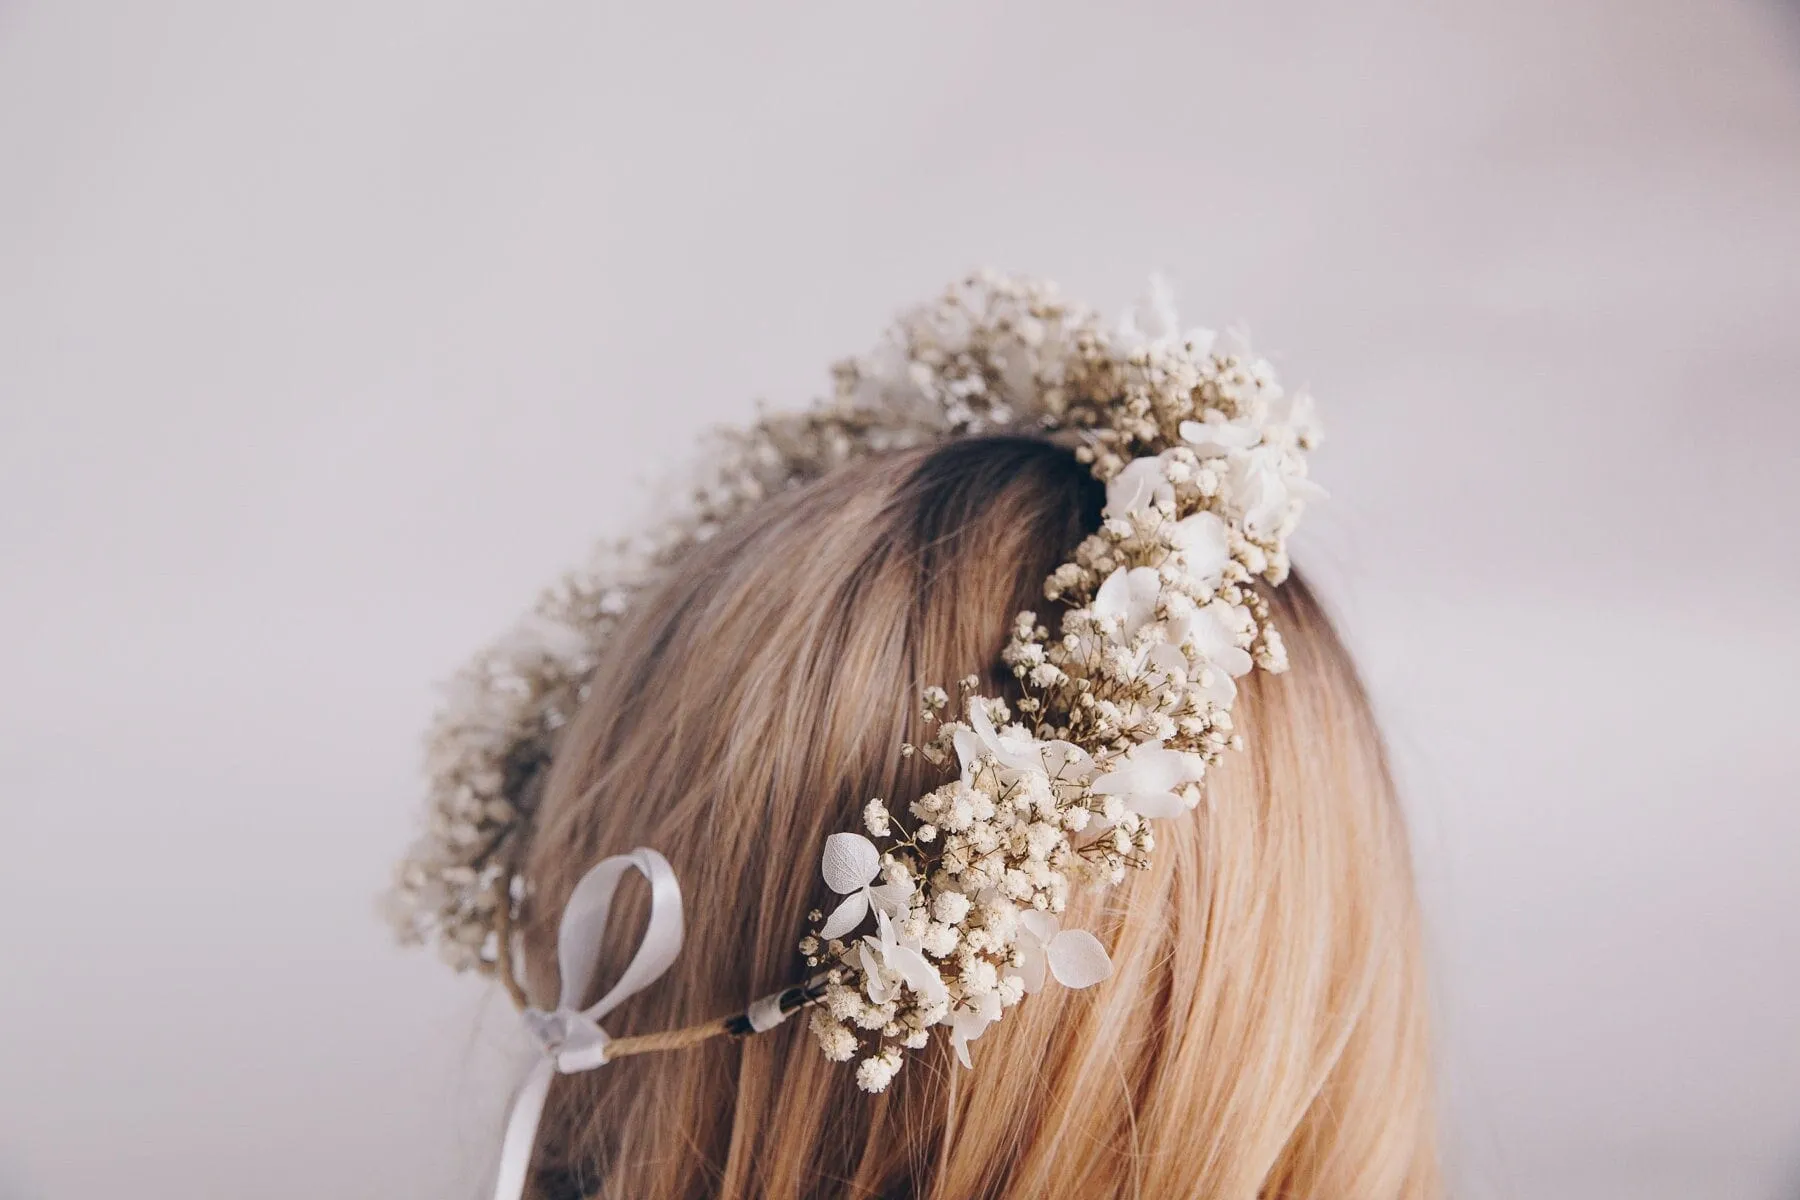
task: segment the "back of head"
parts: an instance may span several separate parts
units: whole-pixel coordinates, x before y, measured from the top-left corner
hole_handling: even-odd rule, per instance
[[[1265,591],[1293,669],[1243,677],[1233,718],[1248,745],[1208,775],[1205,800],[1191,816],[1159,824],[1155,860],[1120,886],[1071,899],[1069,918],[1098,933],[1113,958],[1113,977],[1088,990],[1045,989],[973,1045],[973,1072],[934,1043],[879,1096],[859,1092],[849,1071],[824,1059],[799,1020],[755,1038],[712,1040],[677,1053],[630,1058],[554,1081],[535,1161],[535,1188],[546,1197],[1036,1197],[1040,1196],[1421,1197],[1437,1193],[1418,923],[1405,838],[1370,711],[1345,652],[1302,581]],[[996,668],[1014,613],[1041,605],[1045,578],[1099,522],[1104,489],[1070,451],[1033,437],[978,437],[874,457],[750,509],[642,597],[609,644],[578,717],[562,738],[529,841],[524,939],[531,992],[554,996],[556,920],[577,879],[600,857],[640,844],[660,848],[684,881],[688,949],[670,973],[607,1020],[614,1036],[680,1027],[738,1009],[800,973],[798,917],[832,899],[818,881],[819,848],[875,795],[899,812],[937,781],[928,765],[894,751],[923,738],[921,687],[981,674],[988,695],[1014,695],[1012,674]]]

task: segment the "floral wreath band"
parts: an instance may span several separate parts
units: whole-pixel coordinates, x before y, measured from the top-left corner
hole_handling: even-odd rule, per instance
[[[1179,329],[1165,288],[1116,324],[1065,301],[1048,285],[980,272],[902,318],[872,353],[836,365],[834,396],[801,413],[766,415],[747,431],[725,434],[686,514],[646,539],[609,546],[545,594],[527,620],[458,675],[430,738],[428,831],[400,866],[389,910],[404,940],[434,943],[451,966],[500,976],[548,1053],[541,1071],[585,1070],[615,1057],[766,1030],[803,1006],[827,1058],[852,1061],[864,1090],[883,1091],[912,1050],[943,1034],[966,1067],[972,1041],[1050,979],[1076,989],[1104,980],[1112,967],[1098,938],[1059,923],[1075,888],[1114,885],[1154,853],[1153,822],[1184,817],[1201,802],[1206,774],[1240,738],[1230,718],[1238,679],[1256,667],[1281,672],[1287,658],[1263,591],[1288,576],[1287,541],[1316,486],[1307,479],[1305,453],[1320,439],[1309,396],[1283,392],[1271,367],[1234,336]],[[662,855],[645,848],[598,864],[573,892],[559,932],[564,1002],[550,1014],[530,1008],[512,970],[512,928],[529,891],[518,870],[525,836],[558,735],[587,694],[594,667],[622,614],[695,546],[748,507],[862,457],[1006,430],[1059,436],[1107,487],[1101,524],[1044,583],[1053,617],[1019,613],[1001,657],[1018,684],[1013,704],[982,694],[977,677],[923,691],[920,711],[932,736],[897,750],[942,771],[944,782],[897,812],[878,798],[864,806],[861,831],[831,834],[820,867],[834,907],[811,913],[798,946],[805,980],[730,1017],[673,1033],[610,1040],[597,1023],[607,1010],[666,970],[680,949],[680,891]],[[664,922],[601,1005],[576,1009],[591,978],[612,890],[631,866],[647,875]],[[529,1086],[514,1117],[535,1127]]]

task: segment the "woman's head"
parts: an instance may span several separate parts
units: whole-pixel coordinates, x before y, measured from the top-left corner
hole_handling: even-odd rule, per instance
[[[1415,904],[1402,825],[1366,701],[1342,646],[1298,578],[1267,594],[1292,662],[1286,675],[1246,675],[1233,716],[1248,745],[1210,774],[1205,802],[1189,817],[1159,823],[1155,862],[1118,887],[1073,900],[1071,915],[1109,946],[1115,974],[1088,991],[1046,988],[974,1043],[974,1070],[958,1068],[941,1042],[919,1055],[879,1097],[857,1091],[851,1072],[821,1056],[799,1020],[759,1036],[633,1059],[556,1081],[537,1158],[543,1194],[633,1197],[772,1196],[1425,1196],[1435,1191],[1431,1102]],[[897,811],[936,781],[925,764],[896,755],[900,743],[921,740],[920,688],[978,673],[1001,695],[1012,679],[995,668],[1014,613],[1042,605],[1043,580],[1098,523],[1103,489],[1069,451],[1036,439],[994,436],[873,458],[757,507],[686,560],[613,637],[582,712],[561,741],[528,849],[527,964],[534,996],[554,994],[554,925],[573,883],[600,857],[646,844],[662,850],[685,882],[688,947],[670,974],[607,1021],[616,1036],[674,1028],[732,1011],[805,973],[795,947],[805,913],[828,900],[816,871],[825,837],[851,826],[868,796],[889,797]]]

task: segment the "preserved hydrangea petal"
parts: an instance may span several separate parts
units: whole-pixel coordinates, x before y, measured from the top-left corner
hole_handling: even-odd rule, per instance
[[[955,1055],[964,1068],[972,1067],[968,1049],[969,1042],[980,1037],[987,1027],[1001,1018],[1002,1004],[997,992],[987,992],[972,1000],[969,1004],[954,1011],[951,1017],[951,1037]]]
[[[1057,933],[1045,950],[1051,974],[1066,987],[1079,990],[1098,983],[1112,975],[1112,965],[1104,947],[1092,933],[1084,930],[1068,930]]]
[[[873,905],[884,911],[894,911],[905,907],[913,891],[911,882],[896,882],[874,887],[873,882],[881,873],[881,856],[873,842],[857,833],[836,833],[828,837],[822,858],[821,872],[829,888],[847,897],[834,910],[817,935],[825,941],[840,938],[860,925]]]
[[[880,853],[872,841],[860,834],[839,832],[827,837],[820,871],[828,887],[840,894],[852,893],[870,884],[879,873],[881,864]]]
[[[1155,618],[1156,606],[1162,587],[1158,571],[1149,567],[1120,568],[1108,575],[1096,594],[1092,607],[1096,614],[1118,621],[1121,638],[1125,641],[1132,639]]]
[[[1128,518],[1160,506],[1174,507],[1174,487],[1169,483],[1162,463],[1154,458],[1140,458],[1132,461],[1108,483],[1104,517]]]
[[[1097,795],[1118,795],[1130,810],[1144,817],[1163,818],[1181,816],[1189,808],[1179,793],[1187,784],[1199,782],[1204,777],[1205,763],[1196,756],[1155,746],[1137,748],[1122,759],[1114,769],[1094,780],[1090,789]]]
[[[870,906],[870,899],[866,889],[859,889],[851,894],[835,908],[819,931],[818,938],[827,941],[840,938],[857,928],[867,916]]]

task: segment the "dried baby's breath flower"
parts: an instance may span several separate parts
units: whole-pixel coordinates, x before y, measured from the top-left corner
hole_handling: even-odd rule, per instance
[[[858,1064],[857,1083],[863,1090],[874,1093],[883,1092],[901,1067],[901,1057],[896,1047],[889,1046]]]
[[[891,831],[890,816],[884,803],[880,798],[869,800],[864,809],[863,816],[865,826],[870,834],[876,837],[887,837]]]

